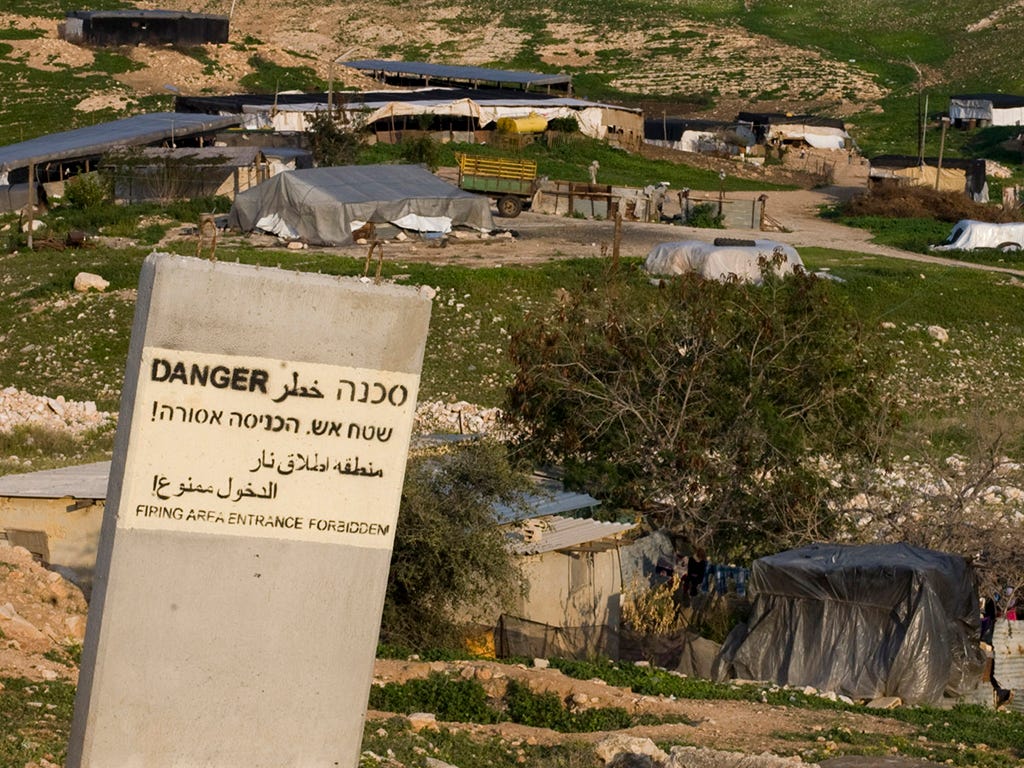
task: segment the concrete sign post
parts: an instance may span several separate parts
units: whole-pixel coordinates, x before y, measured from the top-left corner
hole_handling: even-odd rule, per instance
[[[154,254],[143,265],[67,763],[68,768],[321,766],[355,768],[359,750],[430,311],[429,289],[373,285],[354,280]]]

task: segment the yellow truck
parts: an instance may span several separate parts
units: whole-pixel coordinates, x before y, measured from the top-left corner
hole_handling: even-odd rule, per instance
[[[498,216],[512,218],[518,216],[521,211],[531,203],[538,184],[537,175],[537,166],[535,161],[488,157],[458,153],[456,156],[459,169],[458,187],[468,191],[480,193],[496,199]]]

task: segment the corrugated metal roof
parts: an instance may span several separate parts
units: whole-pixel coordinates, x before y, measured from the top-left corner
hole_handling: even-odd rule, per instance
[[[146,145],[237,125],[242,121],[240,115],[221,116],[187,113],[163,112],[137,115],[122,119],[48,135],[10,145],[0,147],[0,169],[10,170],[27,166],[31,164],[98,156],[116,148]]]
[[[511,550],[517,554],[534,554],[578,548],[583,545],[619,537],[624,533],[636,527],[636,523],[619,523],[598,521],[591,518],[575,518],[553,515],[548,517],[529,520],[509,532],[509,545]]]
[[[469,66],[436,64],[424,62],[407,62],[378,59],[364,59],[343,62],[344,66],[360,70],[461,80],[509,83],[513,83],[525,86],[532,85],[559,85],[571,83],[571,76],[562,74],[544,74],[521,71],[502,70]]]
[[[105,461],[88,464],[0,477],[0,496],[20,498],[50,498],[55,499],[67,497],[79,499],[101,500],[106,498],[111,462]]]
[[[588,494],[557,490],[549,490],[541,493],[528,493],[522,494],[520,503],[514,505],[494,504],[492,508],[499,524],[507,524],[519,520],[534,518],[547,515],[564,514],[584,509],[589,510],[599,506],[600,502]]]

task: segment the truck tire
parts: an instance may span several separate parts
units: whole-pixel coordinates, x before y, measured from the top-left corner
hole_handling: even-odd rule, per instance
[[[518,216],[522,210],[523,204],[520,198],[513,196],[503,196],[497,200],[497,210],[499,216],[507,218],[513,218]]]
[[[714,238],[713,244],[716,246],[727,246],[748,247],[752,247],[756,246],[756,242],[751,239],[732,238],[724,237]]]
[[[1021,244],[1013,242],[1005,242],[997,246],[997,250],[1004,252],[1014,252],[1022,250]]]

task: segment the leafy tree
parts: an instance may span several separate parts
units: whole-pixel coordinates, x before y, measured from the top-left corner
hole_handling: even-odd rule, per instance
[[[461,636],[460,627],[478,618],[489,618],[518,595],[523,587],[520,571],[508,549],[491,505],[497,500],[514,507],[525,482],[511,469],[505,448],[493,442],[483,441],[451,447],[446,453],[411,457],[404,484],[381,632],[388,642],[415,649],[457,647]]]
[[[363,145],[363,141],[356,126],[345,127],[339,124],[334,116],[324,111],[317,111],[310,115],[308,120],[313,158],[317,166],[336,166],[357,164]]]
[[[611,274],[607,283],[573,294],[564,291],[553,309],[527,318],[510,345],[516,376],[508,392],[506,415],[521,432],[520,448],[532,457],[562,463],[569,480],[597,495],[643,511],[651,525],[671,529],[720,554],[745,558],[834,535],[843,522],[837,504],[850,492],[831,483],[831,461],[875,458],[893,424],[883,384],[889,360],[832,283],[802,272],[782,279],[770,269],[777,256],[762,261],[763,285],[708,281],[692,274],[662,281],[656,289],[640,274]]]

